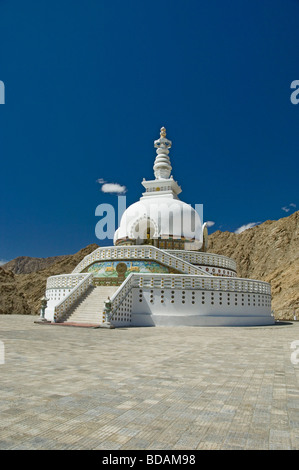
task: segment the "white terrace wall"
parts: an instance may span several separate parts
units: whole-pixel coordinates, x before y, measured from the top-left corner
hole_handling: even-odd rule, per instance
[[[259,281],[253,281],[245,279],[225,279],[217,278],[213,280],[209,277],[205,278],[197,276],[149,275],[139,276],[135,273],[128,282],[132,285],[130,290],[128,285],[123,302],[119,304],[115,311],[111,321],[116,326],[168,326],[185,325],[212,326],[265,325],[274,323],[274,319],[271,315],[271,294],[269,284]],[[112,300],[117,299],[118,291]]]

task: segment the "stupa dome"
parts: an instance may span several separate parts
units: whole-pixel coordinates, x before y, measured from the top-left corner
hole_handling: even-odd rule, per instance
[[[120,225],[114,236],[114,245],[151,244],[161,248],[195,250],[200,250],[206,247],[203,237],[204,227],[199,214],[192,206],[180,200],[178,195],[182,190],[171,175],[171,166],[168,154],[172,143],[166,137],[166,130],[162,127],[160,138],[154,142],[157,152],[154,168],[155,180],[143,180],[142,184],[146,189],[139,201],[128,207],[121,218]]]

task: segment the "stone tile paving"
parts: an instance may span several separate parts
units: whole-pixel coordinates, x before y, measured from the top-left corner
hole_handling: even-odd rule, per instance
[[[37,325],[33,316],[0,316],[0,339],[5,345],[5,362],[0,368],[0,449],[67,449],[144,450],[247,449],[299,449],[299,365],[292,365],[290,343],[299,339],[299,323],[282,324],[269,327],[207,328],[202,327],[94,329]]]

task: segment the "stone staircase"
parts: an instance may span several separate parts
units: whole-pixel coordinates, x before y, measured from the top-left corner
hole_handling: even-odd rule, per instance
[[[69,323],[98,325],[102,323],[104,306],[104,302],[107,300],[108,296],[111,297],[118,288],[118,286],[98,286],[100,287],[91,286],[86,292],[71,309],[63,323],[67,324]]]

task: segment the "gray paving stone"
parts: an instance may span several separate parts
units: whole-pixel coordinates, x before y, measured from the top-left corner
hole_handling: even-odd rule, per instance
[[[5,345],[5,364],[0,365],[0,449],[58,449],[102,449],[106,450],[145,449],[193,450],[198,449],[299,449],[299,365],[292,364],[290,358],[290,343],[299,339],[299,323],[267,327],[233,328],[135,328],[108,330],[101,329],[65,328],[34,324],[35,316],[0,316],[0,339]]]

